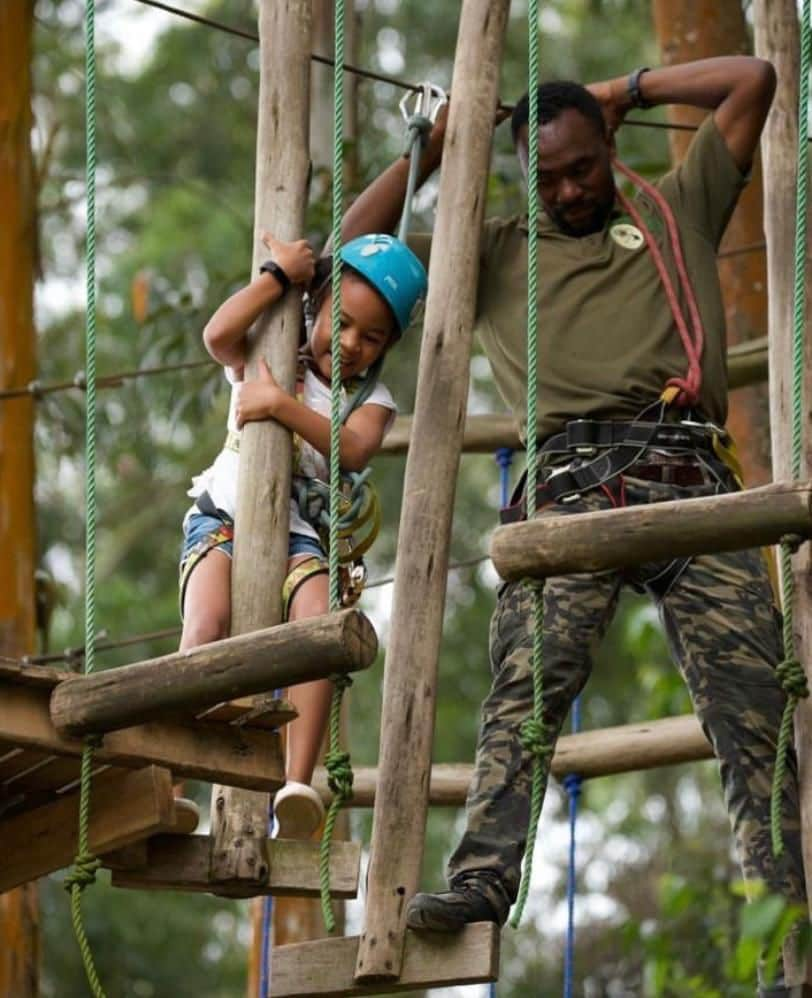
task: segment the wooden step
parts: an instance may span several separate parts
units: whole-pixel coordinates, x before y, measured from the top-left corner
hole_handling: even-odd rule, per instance
[[[67,679],[54,689],[51,699],[51,719],[60,733],[74,736],[111,731],[171,716],[175,712],[206,708],[237,697],[265,693],[282,687],[370,667],[377,653],[377,637],[370,621],[358,610],[345,610],[239,635],[182,652],[89,675]]]
[[[529,577],[542,578],[580,572],[595,572],[707,553],[737,550],[775,544],[788,534],[806,539],[812,535],[812,487],[810,483],[778,483],[737,493],[571,515],[544,516],[530,521],[496,528],[491,541],[491,558],[501,578],[510,581]]]
[[[152,766],[126,773],[108,771],[93,780],[90,804],[89,847],[97,854],[124,847],[152,835],[172,828],[175,821],[171,774],[167,770]],[[77,850],[79,794],[78,789],[52,802],[0,821],[0,891],[4,891],[69,865]]]
[[[270,995],[274,998],[320,998],[327,995],[354,996],[369,995],[497,981],[499,970],[500,929],[493,923],[482,922],[468,925],[462,932],[446,934],[406,931],[402,970],[400,978],[357,984],[354,977],[360,937],[326,939],[274,948],[272,955],[272,977]]]
[[[273,791],[285,782],[280,735],[277,731],[254,727],[250,719],[242,724],[232,722],[246,713],[239,708],[223,707],[229,721],[157,721],[106,734],[101,747],[94,752],[94,759],[100,763],[132,768],[153,764],[170,768],[175,776],[223,783],[255,790]],[[30,675],[35,669],[0,669],[0,743],[10,746],[6,753],[0,750],[0,770],[12,772],[29,765],[34,757],[18,758],[24,751],[40,753],[35,759],[43,760],[48,757],[73,757],[76,777],[83,745],[80,739],[60,735],[54,727],[48,710],[51,691],[65,674],[53,674],[35,679]]]
[[[142,889],[208,892],[223,896],[244,898],[262,895],[317,897],[319,893],[319,842],[268,839],[267,845],[270,867],[269,876],[264,884],[241,881],[213,881],[210,876],[211,840],[209,836],[172,834],[154,837],[136,849],[105,856],[102,861],[113,870],[112,886]],[[330,863],[331,896],[337,899],[347,899],[356,897],[360,872],[361,849],[359,843],[335,841],[331,844]]]

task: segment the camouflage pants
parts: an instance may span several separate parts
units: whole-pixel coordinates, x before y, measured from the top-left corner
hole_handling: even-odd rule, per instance
[[[556,739],[573,700],[585,685],[591,670],[591,655],[611,620],[623,584],[648,591],[658,606],[673,656],[685,680],[697,715],[718,759],[724,795],[744,876],[765,881],[770,891],[801,901],[805,896],[795,755],[790,756],[783,798],[785,852],[781,862],[773,859],[770,835],[770,795],[778,729],[786,699],[773,672],[782,655],[780,620],[763,557],[758,549],[697,557],[669,577],[662,565],[546,579],[544,588],[543,707],[547,736]],[[474,776],[467,800],[467,829],[449,864],[449,879],[456,883],[475,880],[503,916],[517,895],[529,813],[531,761],[520,742],[519,728],[532,711],[531,653],[533,628],[531,592],[523,583],[509,583],[500,590],[490,632],[492,686],[483,706]],[[735,488],[729,476],[722,486],[710,484],[686,488],[625,478],[625,505],[695,497]],[[571,504],[543,508],[539,516],[570,514],[611,507],[610,498],[597,490]]]

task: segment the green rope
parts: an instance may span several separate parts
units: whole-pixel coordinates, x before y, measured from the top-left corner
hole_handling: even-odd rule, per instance
[[[343,212],[343,167],[344,83],[343,72],[337,68],[334,74],[334,140],[332,218],[332,331],[331,382],[330,477],[329,572],[329,606],[332,612],[341,608],[339,564],[339,522],[341,471],[340,466],[341,394],[341,224]],[[337,787],[329,808],[320,847],[320,889],[323,918],[328,932],[335,932],[335,920],[330,899],[329,864],[332,833],[339,810],[351,793],[352,777],[349,755],[340,751],[340,716],[343,691],[351,683],[347,676],[333,677],[333,694],[330,708],[327,765],[328,771],[337,775],[330,777]],[[344,1],[335,0],[335,66],[342,67],[344,59]]]
[[[801,15],[801,47],[799,101],[793,315],[791,405],[791,474],[793,482],[799,480],[801,474],[803,439],[803,393],[806,241],[807,236],[808,139],[809,78],[812,44],[809,0],[803,0]],[[777,668],[777,678],[788,696],[779,730],[771,800],[771,828],[773,853],[777,858],[783,854],[784,848],[781,812],[783,783],[786,771],[787,754],[792,741],[793,716],[799,700],[809,695],[805,673],[794,652],[794,581],[791,558],[795,546],[791,538],[783,538],[780,547],[780,558],[783,605],[783,639],[784,659]]]
[[[96,97],[95,35],[95,0],[86,0],[85,30],[86,38],[86,174],[87,208],[86,263],[86,453],[85,466],[86,539],[85,578],[85,645],[84,672],[91,672],[95,666],[96,512],[96,285],[95,252]],[[82,919],[81,898],[83,890],[94,881],[99,862],[89,850],[89,820],[93,746],[99,741],[89,737],[85,741],[81,759],[78,840],[77,850],[72,869],[66,878],[65,885],[70,894],[72,923],[90,988],[94,998],[106,998],[97,973]]]
[[[539,209],[538,200],[538,99],[539,57],[537,0],[528,0],[528,77],[529,99],[528,140],[528,241],[527,260],[528,282],[527,313],[527,415],[526,439],[527,459],[526,496],[528,521],[536,513],[537,453],[537,230]],[[533,632],[532,663],[533,698],[533,715],[521,725],[521,744],[532,758],[531,807],[522,880],[511,924],[514,929],[519,926],[531,884],[534,847],[545,787],[545,763],[552,750],[546,741],[543,715],[543,583],[528,579],[524,583],[532,592]]]

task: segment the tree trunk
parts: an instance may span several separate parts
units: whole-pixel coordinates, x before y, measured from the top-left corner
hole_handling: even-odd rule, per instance
[[[693,0],[653,0],[653,15],[663,63],[667,65],[723,55],[743,54],[751,51],[741,0],[720,0],[700,2]],[[766,253],[756,250],[719,260],[719,270],[723,293],[728,340],[732,345],[762,336],[767,328]],[[728,427],[739,448],[748,486],[770,481],[767,389],[763,386],[752,386],[740,390],[731,398]],[[750,182],[743,194],[726,232],[720,251],[763,242],[762,178],[760,157],[756,157]],[[697,125],[704,119],[706,112],[691,107],[673,106],[668,109],[669,122]],[[671,159],[678,163],[687,150],[693,134],[683,131],[670,132]]]
[[[0,202],[3,206],[3,222],[0,226],[0,326],[3,348],[0,358],[0,388],[17,387],[33,380],[35,375],[35,337],[33,323],[33,281],[35,257],[35,190],[30,141],[31,126],[31,54],[34,0],[8,0],[0,5]],[[36,551],[33,485],[34,471],[33,436],[34,400],[28,396],[0,403],[0,551],[2,555],[0,594],[0,655],[14,657],[34,652],[35,634],[34,574]],[[33,882],[0,897],[0,994],[21,998],[35,998],[38,992],[39,938],[37,888]]]

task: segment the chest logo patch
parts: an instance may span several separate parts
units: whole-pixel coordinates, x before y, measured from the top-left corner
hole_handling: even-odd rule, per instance
[[[614,225],[610,229],[610,235],[614,242],[625,249],[632,250],[638,250],[643,246],[645,241],[642,232],[633,224],[620,222]]]

